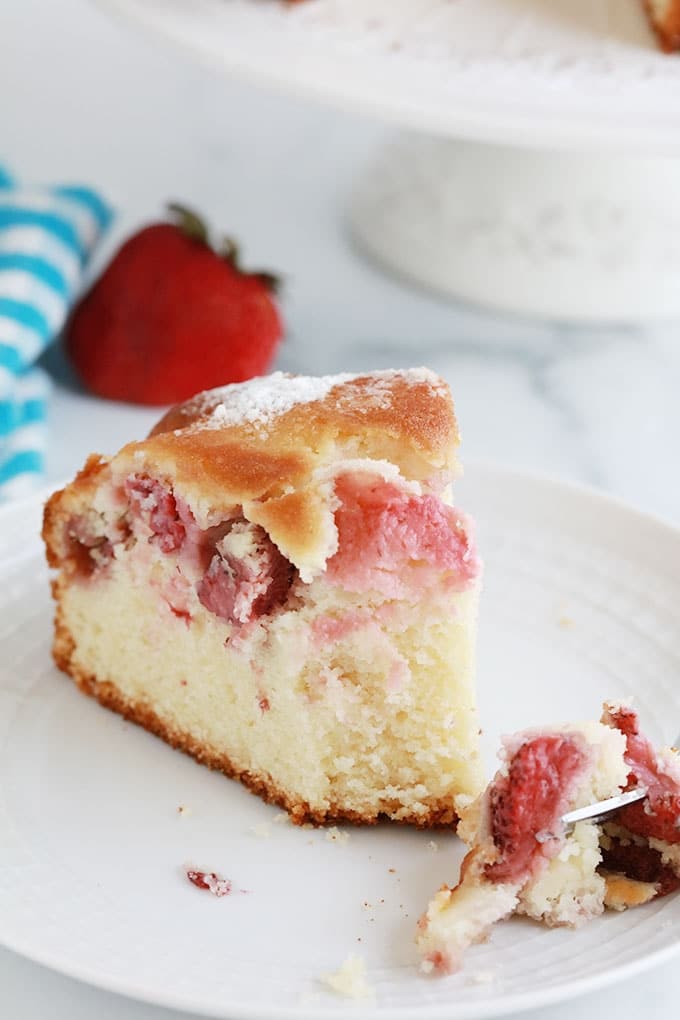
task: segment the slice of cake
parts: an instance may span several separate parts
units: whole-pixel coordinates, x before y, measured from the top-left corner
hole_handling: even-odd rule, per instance
[[[459,969],[465,948],[486,938],[493,923],[518,912],[550,925],[578,925],[602,913],[606,907],[623,910],[680,888],[680,756],[670,748],[658,753],[640,733],[637,715],[629,706],[607,704],[600,723],[591,722],[519,734],[505,740],[502,753],[503,765],[483,795],[464,811],[458,832],[471,847],[462,864],[458,886],[441,888],[419,922],[417,938],[425,972],[449,973]],[[582,821],[567,829],[560,820],[564,813],[608,798],[641,784],[647,791],[646,799],[622,809],[612,821]]]
[[[457,429],[448,386],[426,369],[319,378],[274,375],[204,393],[167,413],[146,440],[130,443],[111,459],[92,456],[74,481],[48,501],[43,529],[50,565],[59,571],[52,587],[57,606],[54,659],[83,691],[208,765],[237,778],[266,799],[287,807],[295,820],[375,822],[380,816],[424,826],[455,822],[457,795],[476,795],[482,786],[474,692],[474,643],[479,567],[468,520],[450,504],[450,484],[456,472]]]
[[[652,26],[658,37],[661,48],[667,52],[680,51],[680,0],[645,0],[645,4]]]

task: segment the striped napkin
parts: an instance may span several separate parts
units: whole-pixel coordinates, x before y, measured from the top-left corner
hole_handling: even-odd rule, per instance
[[[110,221],[111,211],[102,198],[89,188],[74,186],[60,186],[40,189],[18,186],[0,166],[0,502],[30,492],[42,482],[47,440],[47,407],[50,385],[48,375],[34,364],[50,342],[61,330],[80,282],[83,269],[95,244]]]

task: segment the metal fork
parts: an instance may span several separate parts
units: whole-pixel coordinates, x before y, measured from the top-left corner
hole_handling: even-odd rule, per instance
[[[588,820],[596,822],[602,822],[611,818],[622,808],[627,805],[644,799],[647,794],[646,788],[639,787],[632,790],[566,813],[561,816],[561,821],[568,832],[578,822]]]
[[[575,824],[581,821],[588,820],[599,822],[606,821],[612,817],[622,808],[627,805],[644,799],[648,793],[645,787],[639,787],[632,790],[566,813],[561,816],[561,820],[567,831],[571,830]],[[674,747],[680,749],[680,733],[673,743]]]

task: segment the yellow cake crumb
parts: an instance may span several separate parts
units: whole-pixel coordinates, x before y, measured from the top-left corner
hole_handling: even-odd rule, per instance
[[[362,957],[350,953],[337,972],[322,976],[321,981],[337,994],[344,997],[359,999],[364,998],[372,998],[375,994],[374,989],[367,983],[365,962]]]

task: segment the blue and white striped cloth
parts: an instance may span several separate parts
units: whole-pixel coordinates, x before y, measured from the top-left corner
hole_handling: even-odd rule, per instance
[[[63,186],[41,189],[18,186],[0,166],[0,501],[31,492],[42,481],[47,437],[47,402],[50,386],[48,375],[35,364],[49,343],[61,330],[80,282],[83,269],[95,244],[110,221],[111,211],[102,198],[87,187]]]

